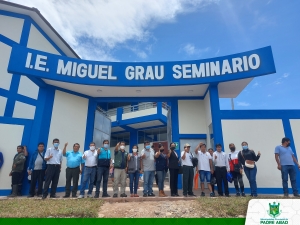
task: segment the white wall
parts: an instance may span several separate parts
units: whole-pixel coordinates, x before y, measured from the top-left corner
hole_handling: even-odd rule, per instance
[[[182,134],[207,134],[206,113],[205,108],[203,100],[179,100],[178,102],[178,106],[179,128],[179,133]]]
[[[5,44],[0,42],[0,53],[1,51],[0,58],[0,88],[2,88],[9,91],[11,82],[12,76],[12,74],[8,73],[7,70],[9,60],[11,52],[11,47]]]
[[[282,187],[281,178],[281,174],[279,170],[277,170],[277,165],[275,161],[274,154],[275,147],[281,143],[281,140],[284,136],[284,132],[282,122],[281,120],[222,120],[222,127],[224,144],[225,152],[229,153],[228,145],[233,142],[236,146],[237,150],[241,150],[241,143],[245,140],[248,144],[250,149],[254,150],[257,155],[258,150],[261,152],[261,156],[257,164],[257,184],[258,188],[262,188],[269,187],[276,188],[274,187],[280,188]],[[248,179],[244,175],[243,179],[245,184],[245,187],[249,187]],[[233,187],[233,184],[230,185]]]
[[[0,151],[2,152],[4,159],[4,163],[1,169],[0,170],[0,189],[11,189],[11,177],[8,175],[11,171],[13,159],[15,155],[17,152],[17,146],[21,144],[23,134],[24,126],[20,125],[0,124]]]
[[[39,87],[27,77],[25,76],[21,76],[18,90],[18,94],[20,94],[28,97],[34,99],[38,99]]]
[[[297,157],[299,161],[300,155],[300,137],[299,139],[300,133],[300,119],[291,119],[290,122],[293,136],[296,150],[297,154]]]
[[[88,107],[88,99],[76,96],[60,91],[56,91],[55,96],[52,114],[49,134],[47,147],[51,147],[54,138],[59,138],[60,142],[60,149],[63,149],[64,144],[67,142],[69,143],[67,150],[72,150],[73,144],[75,143],[79,143],[81,147],[79,151],[83,152],[85,139],[87,117]],[[64,158],[58,186],[65,186],[65,179],[66,159]]]
[[[36,107],[28,104],[26,104],[22,102],[17,101],[16,100],[14,109],[13,113],[13,116],[11,117],[15,118],[32,119],[34,119],[35,113],[35,111]]]
[[[211,110],[210,99],[210,95],[209,91],[208,91],[204,99],[204,104],[206,119],[206,123],[208,127],[212,122]]]
[[[6,107],[7,98],[6,98],[2,96],[0,96],[0,116],[4,116],[5,109]]]
[[[21,34],[24,22],[24,19],[12,17],[8,16],[0,15],[0,34],[18,43],[20,42]],[[7,29],[8,28],[10,29]]]
[[[122,120],[124,120],[134,118],[140,117],[144,116],[157,114],[157,108],[151,108],[149,109],[148,109],[137,111],[127,113],[123,114],[122,115]]]

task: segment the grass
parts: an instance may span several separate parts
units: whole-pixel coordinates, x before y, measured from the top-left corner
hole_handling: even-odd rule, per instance
[[[196,202],[199,203],[196,205],[200,208],[198,209],[205,211],[205,214],[211,216],[209,217],[218,218],[225,218],[242,217],[240,216],[246,217],[248,202],[252,199],[254,198],[251,197],[235,197],[233,196],[229,198],[224,197],[214,198],[205,197],[203,198],[198,198]],[[253,199],[274,199],[274,198],[278,199],[282,199],[284,197],[272,196],[260,196],[262,197],[255,198]]]
[[[10,199],[0,200],[0,218],[45,218],[49,217],[60,218],[98,218],[99,208],[103,205],[103,201],[98,199],[55,199],[48,199],[44,200],[38,199],[24,199]]]

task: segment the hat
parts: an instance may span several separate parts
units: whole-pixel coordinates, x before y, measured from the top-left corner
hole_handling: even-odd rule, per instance
[[[186,147],[190,147],[190,145],[191,144],[187,143],[183,146]]]

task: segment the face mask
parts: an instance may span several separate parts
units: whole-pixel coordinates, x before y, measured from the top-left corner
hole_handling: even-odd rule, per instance
[[[288,143],[287,146],[288,148],[290,145],[290,143]]]
[[[150,149],[150,147],[152,146],[148,145],[144,148],[149,149]]]
[[[125,149],[125,146],[121,145],[123,146],[120,146],[120,149],[123,150]]]
[[[103,147],[107,149],[109,147],[108,144],[104,144],[104,146]]]
[[[135,154],[137,151],[137,149],[132,149]]]
[[[164,152],[164,149],[161,149],[160,152]]]
[[[246,145],[241,147],[245,150],[249,149],[248,148],[248,146]]]
[[[59,143],[54,143],[53,145],[56,149],[59,145]]]
[[[234,147],[230,147],[231,152],[232,151],[235,151],[236,148]]]
[[[175,147],[172,147],[169,149],[174,150],[175,150]]]
[[[93,150],[91,151],[95,150],[95,146],[90,146],[90,150]]]

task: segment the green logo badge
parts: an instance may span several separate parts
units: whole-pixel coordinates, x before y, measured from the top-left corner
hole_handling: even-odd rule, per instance
[[[274,218],[278,217],[281,213],[283,211],[279,210],[280,203],[279,203],[276,205],[274,201],[273,204],[269,203],[269,210],[267,210],[267,211],[269,215],[270,216]]]

